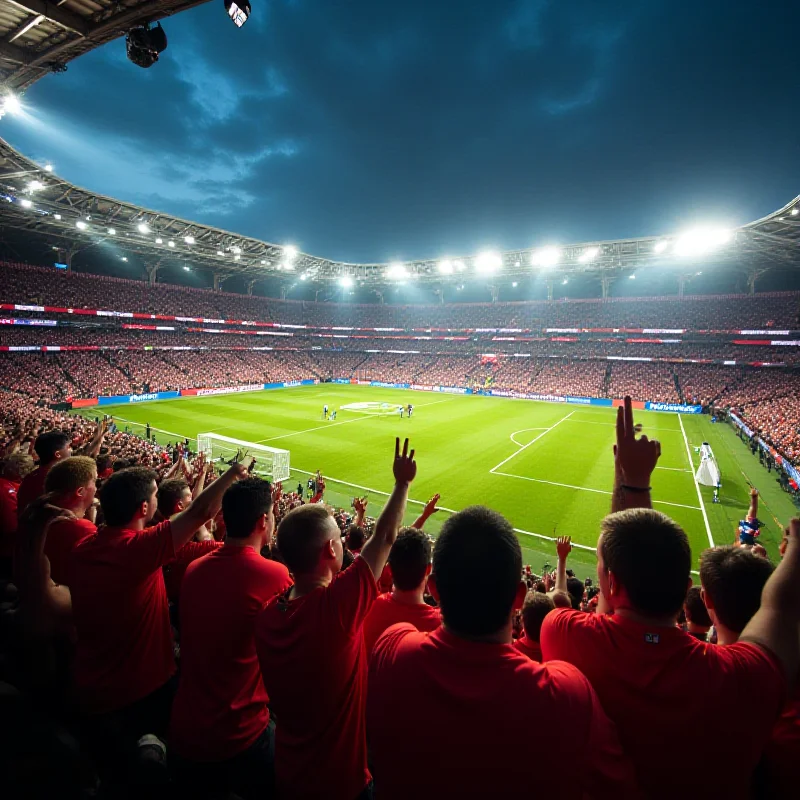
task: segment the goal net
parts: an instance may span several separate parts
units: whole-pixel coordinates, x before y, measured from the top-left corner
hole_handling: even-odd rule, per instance
[[[255,458],[254,472],[273,481],[287,481],[290,477],[290,454],[288,450],[236,439],[212,433],[201,433],[197,435],[198,451],[205,454],[208,458],[214,462],[221,460],[227,462],[234,458],[238,452],[245,453]]]

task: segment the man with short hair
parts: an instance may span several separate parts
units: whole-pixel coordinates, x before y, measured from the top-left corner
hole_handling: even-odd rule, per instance
[[[136,466],[113,474],[100,490],[100,501],[106,526],[79,544],[72,553],[70,575],[74,623],[78,635],[73,679],[80,711],[100,718],[108,730],[122,730],[127,734],[161,733],[166,728],[173,691],[171,681],[175,668],[168,604],[161,569],[190,538],[202,523],[216,514],[226,488],[247,475],[246,464],[234,463],[225,474],[210,485],[187,510],[151,528],[148,524],[155,514],[157,493],[156,472]]]
[[[570,664],[537,664],[512,646],[512,617],[525,598],[521,547],[510,523],[494,511],[475,505],[447,519],[435,544],[429,589],[440,602],[443,624],[433,633],[420,633],[410,624],[393,625],[377,640],[370,663],[367,715],[369,739],[378,797],[403,799],[420,795],[421,786],[425,797],[512,797],[535,776],[537,796],[629,796],[635,791],[632,768],[589,682]],[[548,720],[548,748],[531,748],[530,720]],[[436,742],[435,758],[431,759],[430,742]]]
[[[404,528],[400,532],[389,554],[388,563],[392,576],[393,588],[391,592],[379,596],[373,605],[364,622],[364,637],[367,653],[371,654],[374,644],[387,628],[401,622],[412,624],[419,631],[434,631],[441,623],[440,611],[424,603],[424,594],[431,567],[431,541],[429,536],[416,528]]]
[[[34,443],[34,449],[39,458],[39,466],[23,480],[18,491],[18,513],[22,513],[27,506],[45,492],[45,482],[47,474],[54,464],[71,456],[72,455],[71,440],[70,435],[63,431],[54,430],[38,435]]]
[[[19,487],[26,476],[34,470],[33,458],[27,453],[14,453],[3,460],[0,472],[0,577],[10,578],[12,574],[12,568],[15,539],[18,523],[18,516],[17,512]]]
[[[70,516],[59,517],[50,524],[44,544],[44,555],[49,559],[51,579],[58,584],[70,584],[69,572],[72,552],[81,541],[96,533],[95,519],[96,513],[95,495],[96,491],[97,469],[94,459],[84,456],[72,456],[64,460],[56,462],[46,476],[45,489],[50,496],[49,503],[70,512]]]
[[[366,698],[367,661],[363,638],[363,622],[377,596],[377,583],[402,523],[410,484],[417,472],[413,454],[406,439],[402,452],[397,438],[393,466],[395,486],[377,522],[375,531],[351,566],[341,571],[343,548],[340,530],[326,507],[309,504],[290,511],[278,527],[277,544],[280,556],[294,577],[293,587],[268,604],[256,622],[256,643],[264,684],[279,722],[275,740],[275,771],[278,794],[288,797],[353,800],[370,793],[371,774],[368,770],[364,713]]]
[[[534,661],[541,662],[542,658],[541,647],[539,641],[542,624],[547,614],[556,607],[552,596],[533,591],[529,591],[526,595],[522,610],[522,618],[524,635],[513,643],[515,648]]]
[[[686,600],[684,604],[684,613],[686,620],[686,631],[692,636],[702,642],[706,642],[709,630],[713,624],[703,599],[701,587],[693,586],[688,589]]]
[[[700,579],[702,587],[702,598],[717,632],[717,642],[721,645],[733,644],[738,640],[742,632],[760,607],[763,588],[775,569],[770,561],[754,553],[749,549],[730,545],[707,549],[700,556]]]
[[[251,477],[231,486],[223,496],[222,511],[228,533],[224,546],[188,565],[181,592],[181,677],[171,716],[170,745],[182,788],[195,796],[211,791],[224,797],[230,790],[246,800],[270,796],[273,779],[274,724],[271,720],[254,641],[254,621],[268,601],[292,585],[286,566],[263,558],[259,552],[271,539],[274,529],[272,486],[261,478]]]
[[[618,411],[613,512],[603,521],[597,547],[597,570],[602,599],[596,615],[561,608],[548,615],[542,626],[541,643],[544,660],[560,659],[575,665],[589,678],[606,712],[616,724],[624,750],[632,757],[640,785],[649,798],[673,798],[685,793],[688,785],[696,796],[744,797],[759,756],[758,747],[742,747],[742,742],[765,742],[782,707],[788,680],[794,682],[800,663],[800,640],[796,632],[800,613],[800,541],[790,541],[785,560],[765,587],[760,610],[747,626],[739,642],[726,648],[703,644],[676,627],[690,581],[691,553],[687,536],[678,524],[650,507],[650,478],[660,455],[660,443],[636,438],[630,397]],[[704,752],[703,760],[686,762],[685,752]],[[709,770],[707,765],[725,763],[725,769]]]

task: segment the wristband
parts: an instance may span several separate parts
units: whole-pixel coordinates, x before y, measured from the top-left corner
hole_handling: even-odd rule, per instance
[[[623,484],[621,487],[623,490],[634,493],[647,493],[651,491],[651,487],[635,487]]]

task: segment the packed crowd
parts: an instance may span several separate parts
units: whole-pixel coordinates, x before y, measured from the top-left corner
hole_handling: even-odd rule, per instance
[[[324,477],[286,488],[252,475],[246,456],[217,466],[178,443],[166,449],[116,430],[107,421],[94,424],[3,394],[1,531],[4,610],[0,618],[0,703],[5,742],[0,754],[0,790],[4,797],[334,799],[546,796],[560,798],[789,797],[800,783],[800,519],[787,528],[776,565],[751,538],[702,552],[698,587],[689,588],[692,556],[687,535],[675,521],[652,509],[650,479],[662,453],[660,443],[637,437],[630,399],[618,410],[611,512],[600,525],[596,582],[577,580],[568,568],[571,543],[567,536],[555,542],[556,570],[538,575],[525,565],[514,529],[500,514],[478,504],[449,516],[434,544],[423,530],[440,497],[433,496],[411,528],[401,528],[409,492],[417,473],[414,449],[398,440],[384,468],[393,474],[394,488],[378,518],[370,519],[367,498],[356,498],[348,511],[326,506]],[[745,520],[753,525],[759,510],[755,490]],[[546,745],[536,746],[535,730],[544,725]]]

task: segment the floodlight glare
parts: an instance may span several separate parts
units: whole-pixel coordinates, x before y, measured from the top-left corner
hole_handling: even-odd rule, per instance
[[[550,246],[542,248],[533,252],[531,256],[531,265],[547,268],[555,266],[561,260],[561,253],[558,248]]]
[[[168,244],[168,247],[173,248],[175,247],[175,242],[171,240],[169,240],[167,244]]]
[[[128,260],[128,258],[124,256],[120,258],[123,262],[127,262]]]
[[[137,225],[137,229],[140,233],[145,234],[149,233],[150,232],[150,228],[149,227],[146,223],[142,222]]]
[[[184,266],[183,269],[184,271],[188,272],[190,271],[190,267],[188,266]]]
[[[664,239],[657,242],[653,248],[655,253],[659,254],[664,252],[667,248],[669,244],[668,240]]]
[[[33,204],[31,200],[27,199],[21,199],[20,201],[20,205],[24,208],[31,208]]]
[[[283,248],[284,259],[288,261],[294,260],[298,256],[298,251],[296,247],[292,245],[288,245]]]
[[[57,220],[61,220],[62,218],[60,214],[56,213],[55,215],[54,213],[54,219]]]
[[[499,270],[502,265],[502,259],[500,255],[491,251],[485,251],[476,256],[474,264],[477,272],[481,274],[490,274]]]
[[[159,237],[159,238],[154,239],[156,244],[161,244],[163,243],[163,239]]]
[[[797,208],[793,208],[791,212],[791,215],[794,216],[798,215],[798,213],[800,213]]]
[[[184,240],[186,244],[191,245],[195,243],[195,238],[192,236],[186,236],[185,235]]]
[[[519,283],[515,281],[511,283],[513,288],[517,288],[518,284]]]
[[[82,221],[83,220],[78,220],[76,223],[76,227],[80,230],[84,230],[88,227],[86,222]]]
[[[241,247],[235,246],[231,248],[231,252],[237,255],[241,254],[242,250]]]
[[[6,113],[14,114],[15,115],[20,113],[22,109],[19,98],[13,93],[9,91],[0,99],[0,118]]]
[[[53,165],[48,163],[48,164],[45,165],[44,170],[48,172],[53,172]]]
[[[466,269],[464,262],[460,260],[457,260],[453,262],[453,266],[457,272],[462,272]]]
[[[235,261],[239,261],[241,257],[239,256],[241,255],[235,255],[234,258]]]
[[[220,256],[224,256],[224,252],[220,250],[218,250],[217,252],[216,250],[216,255],[222,257]]]
[[[306,273],[303,273],[300,277],[300,279],[304,281],[307,280],[308,276]]]
[[[354,283],[352,276],[345,275],[340,278],[339,282],[342,288],[349,288],[353,287]]]
[[[44,188],[44,184],[41,181],[35,180],[29,182],[27,188],[28,192],[34,192],[40,190]]]
[[[224,4],[227,14],[237,27],[241,28],[248,19],[251,12],[251,6],[249,0],[224,0]]]
[[[386,273],[386,277],[395,280],[401,280],[408,277],[408,271],[404,264],[398,262],[394,262],[388,265]]]
[[[707,253],[727,243],[731,237],[730,231],[719,228],[698,228],[686,232],[679,236],[675,243],[675,253],[680,256],[695,256]]]
[[[562,280],[562,285],[567,285],[568,283],[568,279],[566,278]]]
[[[107,233],[112,236],[116,234],[116,230],[112,227],[111,227],[107,229]]]
[[[635,280],[636,276],[637,275],[633,274],[629,276],[630,281],[631,280]]]
[[[587,263],[594,260],[600,253],[600,249],[597,247],[590,247],[583,251],[577,260],[581,263]]]
[[[448,260],[441,260],[438,265],[438,270],[440,274],[453,274],[453,263]]]

